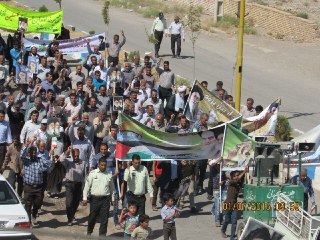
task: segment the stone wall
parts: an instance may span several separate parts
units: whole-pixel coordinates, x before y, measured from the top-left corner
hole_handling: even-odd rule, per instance
[[[215,0],[192,0],[194,5],[197,6],[202,6],[204,9],[206,13],[213,14],[214,12],[215,4]],[[171,2],[175,2],[179,4],[188,6],[190,2],[190,0],[170,0]]]
[[[312,21],[298,17],[286,12],[269,7],[253,3],[247,3],[246,6],[246,19],[252,20],[255,26],[265,29],[267,33],[279,38],[288,38],[299,41],[310,41],[318,37],[319,32],[318,25]],[[224,0],[224,14],[233,15],[238,12],[238,1],[234,0]]]
[[[256,27],[260,27],[264,29],[267,33],[277,38],[292,39],[298,41],[311,41],[318,37],[319,37],[319,26],[312,21],[298,17],[286,12],[269,7],[253,3],[246,3],[246,14],[249,14],[246,18],[253,22]],[[238,0],[224,0],[223,9],[225,15],[230,15],[235,16],[238,10]],[[203,6],[206,12],[213,15],[215,10],[215,0],[193,0],[194,4],[197,5]],[[190,1],[188,0],[170,0],[181,4],[188,5]]]

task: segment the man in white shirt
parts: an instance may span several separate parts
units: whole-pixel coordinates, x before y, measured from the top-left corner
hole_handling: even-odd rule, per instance
[[[179,22],[179,17],[175,15],[174,22],[171,23],[168,29],[169,36],[171,36],[171,48],[173,56],[171,57],[175,58],[177,55],[177,58],[180,58],[181,48],[181,38],[185,41],[184,27],[183,27],[182,23]],[[175,54],[175,47],[177,41],[177,54]]]
[[[167,23],[162,12],[160,12],[158,17],[154,20],[151,30],[151,34],[154,35],[154,36],[157,40],[158,41],[156,45],[155,43],[155,57],[158,58],[159,56],[159,51],[163,36],[164,31],[166,31],[167,27]]]
[[[30,140],[33,139],[35,132],[40,128],[40,124],[38,121],[39,114],[37,110],[33,110],[31,113],[31,120],[27,121],[24,126],[21,132],[20,138],[20,142],[23,144],[25,143],[28,138]]]
[[[83,66],[79,65],[76,67],[76,71],[73,72],[69,75],[70,81],[71,79],[72,89],[77,89],[77,83],[79,82],[83,82],[81,83],[85,84],[85,76],[83,72],[82,71],[82,67]]]

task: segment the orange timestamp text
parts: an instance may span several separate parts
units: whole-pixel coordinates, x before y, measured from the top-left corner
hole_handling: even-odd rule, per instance
[[[223,202],[222,205],[222,210],[226,211],[230,210],[247,211],[268,211],[272,210],[277,211],[284,211],[289,209],[291,211],[298,211],[300,207],[300,203],[298,202],[289,202],[291,203],[287,204],[284,202],[276,202],[273,204],[269,202],[239,202],[233,203],[227,202]]]

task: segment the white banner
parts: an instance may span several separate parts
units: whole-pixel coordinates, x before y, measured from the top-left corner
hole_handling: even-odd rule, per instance
[[[90,40],[90,41],[89,45],[92,51],[94,46],[98,46],[100,45],[99,36],[103,36],[105,41],[105,33],[100,33],[102,34],[95,34],[81,37],[67,40],[58,40],[59,44],[59,48],[58,49],[64,54],[85,53],[89,52],[88,51],[87,46],[87,41]],[[31,39],[25,38],[24,41],[24,45],[27,51],[30,51],[31,46],[35,46],[38,50],[38,54],[42,56],[46,54],[46,52],[47,48],[52,41],[35,39]]]

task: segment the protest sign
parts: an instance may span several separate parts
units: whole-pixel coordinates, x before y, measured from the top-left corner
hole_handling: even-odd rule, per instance
[[[256,142],[246,135],[239,130],[234,127],[230,124],[227,124],[225,132],[223,148],[223,165],[222,169],[227,171],[236,170],[244,170],[247,165],[253,161],[254,157]]]
[[[92,50],[93,46],[99,46],[100,42],[99,41],[99,36],[101,36],[105,37],[105,33],[103,33],[99,34],[89,35],[77,38],[65,40],[58,40],[59,46],[59,51],[61,51],[63,55],[64,54],[86,53],[88,52],[87,42],[89,41],[89,46]],[[27,51],[30,51],[31,47],[32,46],[33,46],[37,47],[38,51],[37,53],[42,56],[46,54],[47,47],[48,47],[51,42],[52,41],[45,40],[33,39],[25,38],[24,41],[24,45]]]
[[[189,160],[212,159],[220,157],[221,153],[225,125],[220,126],[206,131],[201,132],[185,133],[187,134],[170,133],[157,131],[142,124],[128,116],[123,114],[119,114],[119,132],[117,136],[116,154],[116,158],[120,160],[131,160],[133,154],[139,154],[142,160],[152,161],[153,160]]]
[[[28,28],[28,20],[29,19],[25,18],[20,17],[19,19],[18,30],[23,32],[27,32]]]
[[[202,113],[207,113],[209,116],[208,124],[209,128],[219,125],[220,123],[224,123],[232,121],[236,119],[241,119],[241,114],[231,106],[226,103],[215,96],[201,85],[197,80],[195,82],[189,95],[189,98],[184,111],[184,115],[191,121],[194,122],[197,120],[199,120]],[[233,123],[240,123],[240,121],[237,121]],[[239,125],[235,127],[241,127]]]
[[[113,111],[123,111],[123,96],[116,96],[114,97],[113,98]]]
[[[37,57],[35,56],[28,56],[28,65],[30,76],[34,75],[32,74],[37,74],[38,72],[38,61],[39,61]]]
[[[27,66],[21,65],[20,66],[16,68],[16,84],[28,84],[29,70]]]
[[[275,134],[275,131],[277,120],[279,110],[279,106],[281,103],[281,99],[279,98],[272,103],[267,107],[257,116],[255,116],[247,118],[243,118],[242,124],[242,128],[247,130],[248,131],[250,136],[271,136]]]
[[[23,9],[11,7],[0,2],[0,28],[11,30],[16,30],[20,28],[27,29],[23,32],[42,33],[50,33],[55,34],[61,32],[62,20],[63,11],[47,12],[42,12],[23,10]],[[27,21],[24,20],[27,19]]]

